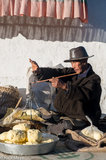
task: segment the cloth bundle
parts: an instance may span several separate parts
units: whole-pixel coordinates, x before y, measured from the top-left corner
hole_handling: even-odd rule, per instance
[[[12,123],[17,120],[21,120],[24,121],[22,120],[31,121],[35,121],[44,122],[45,120],[44,119],[40,117],[40,112],[36,110],[32,109],[25,109],[19,108],[15,109],[11,108],[8,108],[7,111],[6,115],[0,120],[0,126],[3,126],[1,127],[6,126],[11,126]]]
[[[78,124],[79,128],[84,127],[84,129],[76,129],[75,125],[77,125],[77,123],[73,123],[74,121],[68,117],[62,117],[60,114],[60,116],[55,112],[49,112],[43,108],[40,108],[40,111],[44,118],[45,119],[49,120],[50,123],[45,122],[46,125],[47,123],[47,129],[46,131],[48,132],[56,135],[59,136],[60,140],[60,141],[64,141],[65,146],[72,151],[88,151],[86,152],[93,151],[101,151],[105,152],[106,150],[106,133],[104,133],[98,129],[96,127],[89,124],[91,126],[86,126],[86,129],[85,127],[80,125],[80,123]],[[85,130],[89,131],[89,135],[91,131],[92,135],[94,133],[96,133],[96,136],[98,131],[101,133],[99,134],[103,133],[102,134],[101,138],[97,139],[93,138],[92,138],[89,136],[84,136],[84,134],[82,134],[81,130]],[[63,129],[65,129],[64,132],[63,134]],[[96,130],[94,129],[96,128]],[[74,128],[74,132],[73,130]],[[97,136],[95,137],[97,138]]]

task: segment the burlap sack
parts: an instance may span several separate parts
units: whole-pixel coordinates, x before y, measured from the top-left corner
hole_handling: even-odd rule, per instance
[[[78,151],[83,152],[106,152],[106,138],[103,138],[103,139],[99,141],[97,146],[93,147],[85,147],[78,150]]]
[[[85,137],[81,135],[80,136],[80,132],[74,131],[67,129],[66,132],[67,135],[71,135],[71,136],[73,140],[85,143],[87,145],[93,146],[97,146],[97,141],[94,140],[89,138],[90,137]]]
[[[1,118],[6,114],[7,108],[14,108],[17,103],[19,99],[19,92],[17,88],[18,87],[8,86],[0,86],[0,118]]]
[[[92,139],[85,137],[84,137],[78,133],[80,133],[81,132],[73,131],[68,129],[67,131],[66,129],[66,134],[69,135],[70,135],[70,137],[65,143],[66,147],[71,150],[73,151],[88,152],[92,152],[90,151],[97,152],[106,152],[106,133],[104,133],[104,135],[102,139],[98,141],[96,141]]]

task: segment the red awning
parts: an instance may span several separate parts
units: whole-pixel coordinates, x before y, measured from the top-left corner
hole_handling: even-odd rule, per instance
[[[87,23],[88,21],[87,7],[87,3],[86,0],[0,0],[0,16],[24,16],[22,15],[33,17],[53,17],[57,19],[62,19],[69,18],[73,19],[74,18],[78,18],[83,22]]]

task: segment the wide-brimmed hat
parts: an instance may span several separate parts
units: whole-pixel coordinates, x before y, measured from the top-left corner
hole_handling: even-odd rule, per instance
[[[95,55],[89,56],[88,55],[84,47],[80,46],[76,48],[72,48],[69,52],[70,56],[70,59],[66,60],[63,61],[66,62],[75,61],[78,60],[87,59],[94,56]]]

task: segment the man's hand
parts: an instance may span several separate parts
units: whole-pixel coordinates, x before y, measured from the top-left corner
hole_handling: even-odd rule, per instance
[[[36,71],[39,67],[37,63],[36,62],[31,60],[30,58],[29,61],[31,63],[32,67],[32,71]]]
[[[53,87],[57,88],[61,88],[67,90],[67,86],[66,83],[65,83],[61,80],[57,78],[54,78],[54,77],[48,81],[52,82],[51,83]]]

